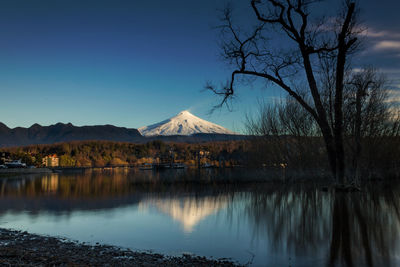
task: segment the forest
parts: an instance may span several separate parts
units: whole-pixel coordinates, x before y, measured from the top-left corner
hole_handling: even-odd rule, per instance
[[[123,142],[99,141],[77,141],[75,142],[70,142],[47,145],[34,145],[22,147],[5,148],[0,151],[9,153],[11,159],[20,159],[28,165],[37,167],[42,166],[42,159],[47,156],[56,155],[59,159],[59,165],[62,167],[94,167],[117,166],[136,166],[145,163],[150,163],[164,161],[170,161],[184,163],[188,165],[204,164],[206,162],[215,166],[219,166],[223,162],[224,166],[240,165],[244,163],[245,151],[245,141],[212,142],[197,144],[175,143],[168,143],[160,141],[153,141],[143,144],[139,144]]]

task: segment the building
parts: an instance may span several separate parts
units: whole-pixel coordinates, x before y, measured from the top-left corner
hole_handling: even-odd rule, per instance
[[[0,152],[0,164],[4,164],[12,160],[10,158],[10,153],[6,152]]]
[[[58,167],[59,165],[59,159],[56,154],[52,154],[54,155],[49,155],[43,158],[42,160],[42,164],[47,167]]]

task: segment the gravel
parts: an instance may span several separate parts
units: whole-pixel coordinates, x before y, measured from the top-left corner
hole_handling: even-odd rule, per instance
[[[163,255],[155,253],[131,251],[132,250],[111,246],[98,244],[94,245],[90,245],[73,241],[68,239],[37,235],[24,232],[5,229],[0,229],[0,266],[239,266],[239,264],[225,259],[216,260],[198,256],[184,255],[177,257]]]

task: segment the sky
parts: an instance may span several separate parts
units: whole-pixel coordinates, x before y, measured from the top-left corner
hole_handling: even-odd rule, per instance
[[[239,87],[231,109],[221,108],[209,115],[211,108],[221,100],[203,88],[208,80],[218,85],[228,79],[232,68],[219,58],[218,33],[214,27],[218,24],[219,10],[229,2],[224,0],[205,0],[201,1],[173,0],[134,1],[124,0],[1,0],[0,5],[0,121],[12,128],[19,126],[28,127],[35,123],[46,125],[70,122],[77,126],[86,125],[109,124],[131,128],[152,124],[173,116],[183,110],[188,110],[194,114],[235,131],[242,132],[246,113],[255,111],[258,102],[262,99],[275,99],[285,95],[279,88],[257,84]],[[361,0],[361,22],[368,28],[365,38],[365,48],[356,61],[358,65],[373,65],[386,74],[392,84],[394,98],[400,98],[396,90],[400,88],[400,20],[398,16],[400,1]],[[237,0],[233,2],[234,8],[240,11],[240,19],[254,18],[247,1]],[[331,0],[328,4],[334,7],[338,1]]]

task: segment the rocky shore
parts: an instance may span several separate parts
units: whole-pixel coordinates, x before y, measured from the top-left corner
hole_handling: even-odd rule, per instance
[[[0,266],[239,266],[238,264],[225,259],[215,260],[197,256],[185,255],[178,257],[167,256],[155,253],[143,252],[137,252],[112,246],[102,245],[98,244],[92,245],[72,241],[67,239],[44,236],[18,231],[4,229],[0,229]]]

